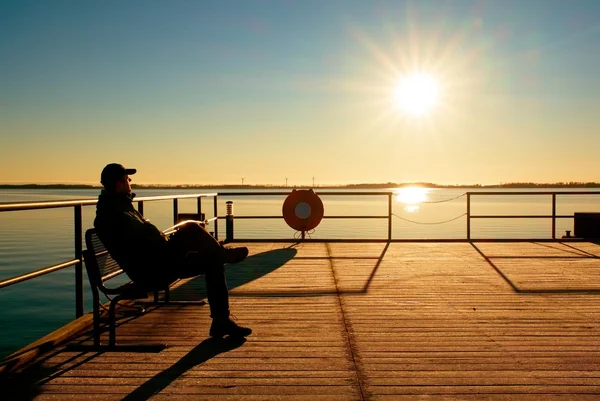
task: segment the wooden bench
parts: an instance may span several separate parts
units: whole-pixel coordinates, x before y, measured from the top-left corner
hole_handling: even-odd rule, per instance
[[[83,253],[86,269],[90,284],[93,298],[93,334],[95,347],[101,347],[100,338],[101,332],[100,317],[100,310],[103,306],[100,300],[100,291],[110,300],[109,309],[109,339],[108,348],[116,349],[116,327],[115,308],[119,301],[124,300],[147,299],[150,291],[134,284],[130,281],[116,287],[108,287],[106,283],[125,272],[123,270],[108,252],[97,234],[96,229],[88,229],[85,234],[86,249]],[[151,350],[155,348],[163,349],[165,344],[149,344],[145,345],[135,345],[135,347],[142,347]],[[169,290],[168,286],[164,289],[165,293],[164,302],[169,303]],[[154,302],[158,304],[159,296],[159,291],[154,291]]]

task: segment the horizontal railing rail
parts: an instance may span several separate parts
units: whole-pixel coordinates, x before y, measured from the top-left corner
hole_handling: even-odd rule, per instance
[[[467,241],[472,240],[471,235],[471,219],[551,219],[552,240],[556,240],[556,219],[575,218],[574,215],[556,215],[557,201],[557,196],[563,195],[567,195],[571,196],[576,195],[600,195],[600,191],[512,191],[481,191],[479,192],[466,192],[467,202]],[[475,196],[551,196],[551,202],[552,214],[548,215],[473,215],[471,212],[471,199]]]
[[[78,200],[54,201],[32,202],[24,202],[0,203],[0,212],[15,211],[38,209],[59,208],[78,206],[89,206],[98,204],[96,199],[80,199]],[[218,196],[218,193],[207,193],[205,194],[177,195],[156,196],[140,197],[136,197],[132,200],[135,202],[156,201],[163,200],[184,199],[214,197]]]
[[[0,203],[0,212],[16,211],[35,210],[55,208],[60,208],[80,206],[86,206],[95,205],[97,202],[97,200],[74,200],[70,201],[57,201],[35,202],[27,202],[5,203]]]
[[[73,208],[74,212],[74,259],[65,261],[33,271],[5,279],[0,281],[0,288],[7,287],[43,276],[47,274],[75,266],[75,303],[76,317],[82,316],[84,312],[83,303],[84,296],[83,291],[83,238],[82,215],[82,207],[96,205],[98,200],[92,199],[31,202],[0,203],[0,212],[7,212],[61,208]],[[202,198],[212,197],[214,199],[213,206],[214,217],[205,221],[214,221],[215,235],[218,239],[217,197],[219,193],[206,193],[202,194],[171,195],[161,196],[137,197],[132,201],[137,202],[139,213],[144,214],[144,202],[168,200],[173,200],[173,223],[177,225],[178,207],[178,200],[197,198],[197,215],[202,214]]]
[[[600,194],[600,191],[495,191],[470,191],[465,193],[468,195],[482,195],[486,196],[495,195],[505,195],[509,196],[516,195],[581,195]]]
[[[57,271],[73,266],[81,261],[77,259],[71,260],[43,268],[21,275],[4,280],[0,281],[0,288],[6,287],[15,284],[25,281],[48,274]]]
[[[322,219],[378,219],[382,218],[386,219],[389,217],[386,215],[328,215],[324,215]],[[240,216],[235,216],[236,219],[283,219],[283,216],[275,215],[244,215]],[[218,219],[224,219],[228,216],[219,216]]]
[[[336,195],[349,196],[351,195],[360,196],[364,195],[377,196],[394,194],[396,192],[390,191],[317,191],[314,192],[318,195],[327,195],[325,196]],[[250,191],[246,192],[223,192],[219,193],[219,196],[244,196],[242,197],[251,196],[285,196],[290,195],[290,191],[279,191],[269,192]]]

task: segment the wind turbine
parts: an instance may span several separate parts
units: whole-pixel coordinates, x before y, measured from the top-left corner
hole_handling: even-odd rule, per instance
[[[245,177],[241,177],[242,187],[244,184]]]

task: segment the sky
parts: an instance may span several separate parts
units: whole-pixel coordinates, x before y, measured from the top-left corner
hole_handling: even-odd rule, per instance
[[[236,184],[311,185],[371,183],[431,182],[441,184],[492,184],[512,182],[600,182],[600,0],[433,0],[401,1],[331,0],[63,1],[1,0],[0,9],[0,183],[70,183],[99,184],[100,170],[113,161],[138,169],[134,184]],[[434,80],[440,93],[434,106],[423,116],[410,115],[397,104],[397,83],[417,72]]]

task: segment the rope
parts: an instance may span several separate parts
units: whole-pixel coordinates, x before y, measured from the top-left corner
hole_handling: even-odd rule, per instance
[[[448,220],[439,222],[419,222],[406,219],[400,216],[393,213],[392,214],[392,215],[402,220],[412,223],[416,224],[429,225],[434,225],[447,223],[458,219],[466,215],[468,213],[464,213],[458,216]]]
[[[297,240],[301,240],[302,238],[302,231],[296,231],[294,234],[294,239]],[[309,237],[307,238],[312,239],[311,233],[312,234],[314,234],[315,230],[316,229],[312,229],[308,231],[305,231],[305,234]]]
[[[466,195],[466,193],[462,193],[464,194],[461,194],[452,198],[445,199],[437,201],[428,201],[418,202],[421,203],[427,203],[431,204],[448,202],[457,199]]]

